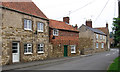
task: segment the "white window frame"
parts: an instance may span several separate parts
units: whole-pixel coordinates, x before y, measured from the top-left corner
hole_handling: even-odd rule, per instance
[[[99,48],[99,44],[97,42],[96,44],[96,48]]]
[[[105,36],[103,36],[104,41],[105,40]]]
[[[24,29],[27,30],[31,30],[32,32],[32,21],[28,19],[24,19]],[[26,26],[26,27],[25,28],[25,26]]]
[[[38,44],[38,48],[37,48],[37,51],[38,53],[44,53],[44,44],[43,43]],[[40,49],[41,50],[43,49],[43,51],[38,51],[39,50],[39,47],[42,48],[42,49]],[[42,48],[43,47],[43,48]]]
[[[37,31],[40,32],[44,32],[44,23],[40,22],[37,22]],[[38,25],[39,25],[39,26],[38,27]]]
[[[71,53],[76,53],[76,45],[71,45]],[[74,51],[72,51],[73,48]]]
[[[57,29],[53,29],[53,34],[54,36],[58,36],[59,34],[59,30]]]
[[[98,34],[96,34],[96,38],[98,41]]]
[[[101,43],[101,48],[104,48],[104,43]]]
[[[32,44],[29,43],[27,43],[27,52],[25,51],[25,46],[24,46],[24,54],[32,54]],[[31,52],[28,52],[30,46],[31,47],[31,49],[30,48]],[[24,45],[26,45],[24,44]],[[26,53],[25,53],[26,52]]]
[[[100,37],[101,41],[103,38],[103,36],[101,34]]]

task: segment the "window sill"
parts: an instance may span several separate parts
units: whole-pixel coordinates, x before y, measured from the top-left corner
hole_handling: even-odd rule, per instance
[[[33,31],[30,29],[23,29],[26,31]]]
[[[77,52],[71,52],[71,54],[75,54]]]
[[[43,33],[45,31],[38,31],[39,33]]]
[[[52,35],[55,36],[59,36],[57,35]]]
[[[40,53],[45,53],[43,52],[37,52]]]
[[[24,53],[25,55],[32,54],[34,53]]]

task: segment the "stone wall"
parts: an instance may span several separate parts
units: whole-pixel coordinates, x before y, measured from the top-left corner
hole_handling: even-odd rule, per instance
[[[94,52],[93,45],[93,40],[89,38],[80,38],[79,40],[80,44],[80,48],[81,54],[86,54],[84,55],[88,54],[92,54]]]
[[[49,21],[45,20],[31,16],[22,14],[12,11],[4,9],[3,10],[3,17],[2,36],[3,41],[2,44],[3,48],[2,46],[2,64],[4,65],[8,64],[12,64],[12,42],[16,42],[16,41],[20,43],[20,62],[25,62],[38,60],[42,60],[47,58],[48,56],[48,51],[49,45],[52,45],[49,42],[49,29],[48,22]],[[33,28],[32,31],[28,31],[24,30],[23,21],[24,18],[32,20],[33,24]],[[32,43],[33,47],[33,54],[25,55],[24,52],[24,44],[27,43]],[[36,35],[35,33],[37,29],[37,21],[43,22],[45,26],[44,27],[44,32],[38,32]],[[40,43],[44,43],[45,47],[44,48],[44,53],[42,54],[37,53],[37,44],[39,44]]]
[[[52,56],[49,58],[59,58],[64,57],[64,45],[61,45],[53,44],[53,52],[50,54],[53,54],[49,56]],[[79,49],[79,45],[76,46],[76,53],[72,54],[71,51],[71,45],[68,45],[67,49],[68,53],[67,55],[70,57],[75,56],[81,55],[80,54]]]

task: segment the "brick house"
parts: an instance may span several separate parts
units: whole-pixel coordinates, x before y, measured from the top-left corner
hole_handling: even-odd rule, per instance
[[[106,34],[103,32],[97,29],[93,28],[92,27],[92,21],[91,20],[87,20],[86,23],[86,25],[81,25],[83,26],[79,27],[79,36],[80,40],[79,38],[80,44],[81,55],[82,54],[89,54],[98,52],[105,51],[107,50],[106,43]]]
[[[53,52],[51,53],[54,53],[50,56],[55,57],[59,57],[74,56],[79,55],[79,44],[78,40],[79,36],[79,31],[77,30],[77,26],[75,29],[73,26],[69,25],[69,17],[64,17],[63,19],[63,23],[62,21],[50,20],[49,27],[50,25],[50,33],[49,31],[50,35],[50,41],[53,45]]]
[[[48,19],[40,9],[32,2],[2,2],[0,8],[0,9],[2,12],[2,19],[1,32],[0,34],[2,42],[1,41],[2,47],[2,60],[1,64],[3,65],[17,63],[22,62],[26,62],[38,60],[42,60],[47,58],[48,56],[48,49],[52,47],[51,46],[49,43],[49,24],[48,26],[49,21]]]

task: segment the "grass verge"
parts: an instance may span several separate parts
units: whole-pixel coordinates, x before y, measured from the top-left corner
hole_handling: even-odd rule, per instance
[[[118,57],[114,59],[114,61],[109,67],[107,72],[120,72],[120,57]]]

